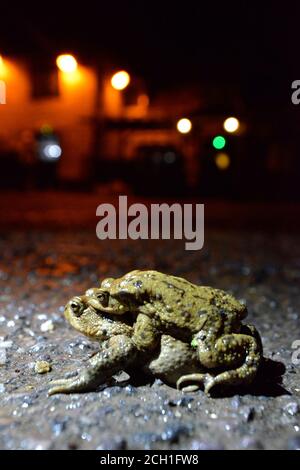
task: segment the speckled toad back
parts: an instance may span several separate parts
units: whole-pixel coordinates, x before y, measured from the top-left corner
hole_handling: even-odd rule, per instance
[[[174,346],[184,343],[196,351],[199,369],[191,371],[189,366],[186,362],[176,383],[177,387],[189,391],[196,389],[202,384],[207,394],[214,386],[230,386],[248,384],[254,379],[262,358],[262,344],[258,333],[253,326],[243,325],[240,321],[248,315],[246,307],[224,291],[208,287],[195,285],[184,279],[154,271],[143,271],[135,270],[117,279],[109,278],[102,281],[100,287],[89,289],[83,297],[73,299],[66,307],[66,316],[69,322],[81,332],[101,341],[112,341],[106,351],[93,359],[93,363],[79,388],[82,390],[91,388],[105,380],[108,371],[112,374],[128,365],[132,365],[157,359],[162,346],[162,335],[175,339]],[[66,381],[58,388],[53,388],[49,393],[66,392],[78,390],[72,380]],[[103,317],[108,325],[103,328]],[[101,316],[101,328],[98,324]],[[161,357],[166,357],[165,350]]]

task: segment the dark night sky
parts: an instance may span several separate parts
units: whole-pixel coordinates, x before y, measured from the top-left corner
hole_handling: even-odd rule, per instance
[[[200,1],[194,2],[186,0],[181,2],[129,1],[110,0],[94,2],[42,2],[38,3],[24,2],[18,4],[12,1],[1,8],[0,46],[4,53],[18,53],[30,56],[36,53],[54,55],[60,51],[71,50],[78,54],[83,61],[102,56],[110,58],[115,62],[144,77],[151,88],[156,89],[184,84],[193,81],[208,81],[219,86],[230,83],[240,85],[249,100],[262,99],[272,101],[272,97],[286,99],[291,81],[298,78],[297,54],[299,7],[291,2],[283,6],[276,2],[224,1],[205,3]]]

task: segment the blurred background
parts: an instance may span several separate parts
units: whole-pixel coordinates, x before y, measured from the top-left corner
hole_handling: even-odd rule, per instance
[[[294,215],[300,201],[299,181],[300,171],[299,108],[291,102],[291,82],[297,79],[297,13],[299,6],[279,6],[244,2],[214,2],[204,5],[194,1],[176,5],[172,2],[100,2],[96,6],[89,2],[82,5],[52,1],[44,8],[32,2],[21,5],[13,1],[1,6],[0,55],[0,79],[5,85],[6,104],[0,105],[0,180],[2,224],[34,224],[49,221],[50,225],[91,220],[98,204],[120,194],[130,195],[134,198],[189,199],[208,203],[208,220],[226,220],[226,224],[245,222],[297,225]]]
[[[300,322],[300,137],[300,106],[292,103],[292,82],[300,79],[298,55],[300,2],[198,1],[142,0],[17,2],[12,0],[0,4],[0,428],[0,448],[15,449],[157,449],[265,449],[300,449],[300,370],[292,362],[293,342],[299,340]],[[183,277],[194,283],[224,289],[247,304],[250,324],[254,323],[262,337],[265,356],[280,369],[272,376],[272,367],[263,371],[263,387],[254,386],[253,393],[214,400],[202,396],[178,399],[178,392],[155,381],[152,387],[111,387],[109,392],[55,397],[53,402],[46,396],[47,383],[81,367],[98,347],[68,326],[63,316],[64,306],[73,295],[80,295],[106,277],[118,277],[134,269],[153,269]],[[185,251],[184,240],[98,240],[96,209],[102,203],[118,204],[118,195],[128,195],[128,203],[205,203],[205,246],[199,251]],[[48,361],[53,370],[45,376],[35,373],[35,362]]]

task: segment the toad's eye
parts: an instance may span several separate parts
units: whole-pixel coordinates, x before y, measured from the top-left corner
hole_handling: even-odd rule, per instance
[[[107,292],[100,292],[96,294],[96,296],[99,301],[103,306],[107,306],[108,304],[109,296]]]
[[[81,302],[74,300],[70,302],[70,307],[75,315],[79,317],[82,314],[83,310],[83,304]]]

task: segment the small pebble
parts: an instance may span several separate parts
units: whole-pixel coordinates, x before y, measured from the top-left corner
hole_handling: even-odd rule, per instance
[[[285,412],[286,413],[292,416],[297,415],[295,414],[299,413],[299,405],[295,402],[290,402],[286,404],[283,409]]]
[[[116,382],[123,382],[129,380],[130,376],[125,371],[121,371],[120,373],[114,375],[113,377],[115,378]]]
[[[6,351],[5,349],[0,349],[0,365],[4,365],[5,364],[7,360]]]
[[[51,371],[51,365],[46,361],[37,361],[35,364],[35,372],[39,374],[43,374]]]
[[[231,405],[233,409],[237,410],[241,407],[242,403],[242,400],[240,396],[234,396],[231,401]]]
[[[53,331],[54,329],[54,325],[52,320],[47,320],[46,322],[42,323],[41,327],[40,325],[40,330],[43,332]]]
[[[185,436],[189,434],[189,430],[187,426],[179,424],[175,424],[166,428],[161,434],[161,438],[163,441],[167,441],[171,443],[178,443],[181,436]]]
[[[133,395],[137,393],[136,388],[129,384],[129,386],[128,384],[125,388],[125,391],[126,395]]]
[[[36,316],[38,317],[37,318],[40,320],[47,320],[47,315],[45,314],[40,314]]]
[[[1,341],[0,344],[0,348],[6,349],[4,348],[10,348],[12,346],[13,342],[11,341]]]
[[[194,400],[194,398],[190,396],[184,396],[178,400],[176,404],[179,406],[184,407],[188,407]]]

